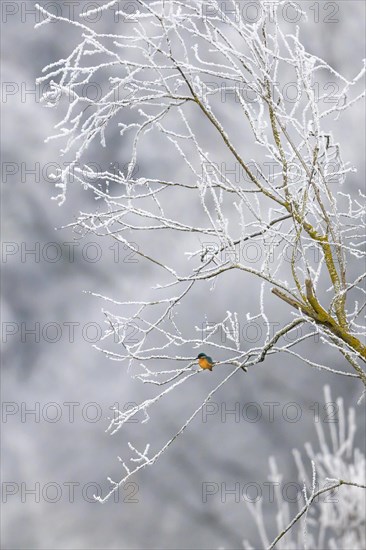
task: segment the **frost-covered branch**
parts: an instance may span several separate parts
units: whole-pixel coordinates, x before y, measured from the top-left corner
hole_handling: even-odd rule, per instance
[[[332,135],[332,125],[341,123],[349,109],[364,98],[364,66],[350,79],[345,78],[324,60],[306,51],[300,39],[300,29],[281,20],[282,1],[260,2],[260,16],[254,24],[243,20],[239,1],[197,0],[136,0],[140,10],[128,19],[105,29],[87,24],[87,18],[73,20],[53,14],[39,6],[45,24],[71,25],[81,38],[66,58],[47,65],[37,83],[49,86],[42,97],[46,105],[64,112],[51,138],[62,142],[61,153],[72,160],[54,174],[60,205],[66,201],[71,185],[80,185],[97,203],[96,211],[82,212],[70,227],[128,249],[132,256],[150,265],[156,279],[149,298],[121,301],[102,296],[114,308],[105,312],[107,328],[98,348],[112,360],[127,364],[127,373],[143,383],[164,388],[162,392],[127,412],[117,412],[110,433],[115,433],[130,416],[143,412],[145,421],[163,396],[182,387],[196,372],[193,366],[198,352],[203,350],[213,356],[215,372],[244,374],[240,367],[255,368],[272,354],[287,353],[309,366],[360,380],[366,387],[366,358],[364,312],[365,306],[364,271],[361,260],[365,259],[365,198],[360,189],[355,196],[346,189],[347,177],[356,171],[343,157],[341,146]],[[215,323],[210,320],[209,299],[204,317],[194,319],[191,327],[183,320],[193,294],[204,285],[214,296],[216,280],[235,274],[239,294],[258,281],[258,305],[255,312],[226,310]],[[98,167],[94,161],[95,150],[112,148],[118,134],[122,145],[117,152],[127,161],[117,169]],[[310,337],[329,347],[332,357],[328,365],[304,356],[300,345]],[[242,322],[261,326],[256,343],[242,337]],[[118,4],[106,1],[88,13],[108,17],[108,9]],[[151,459],[145,457],[137,469],[153,463],[190,422]],[[101,91],[96,100],[88,98],[83,91],[92,82]],[[321,83],[332,81],[337,92],[329,98]],[[287,92],[289,82],[298,93],[294,100]],[[284,302],[291,307],[274,314]],[[334,369],[334,357],[340,362],[340,368]],[[135,339],[127,338],[132,326]],[[138,470],[125,470],[128,477]]]
[[[354,437],[356,429],[354,408],[349,409],[347,416],[344,409],[343,399],[339,397],[334,404],[337,408],[337,423],[329,423],[329,434],[325,434],[319,417],[313,419],[318,437],[320,449],[316,454],[309,442],[305,444],[307,456],[312,465],[312,478],[310,478],[301,453],[295,449],[293,453],[298,472],[298,481],[304,484],[303,494],[304,504],[297,500],[298,511],[291,519],[288,503],[281,500],[281,491],[277,490],[283,476],[279,474],[275,459],[271,456],[270,461],[271,474],[268,479],[276,484],[275,495],[277,508],[276,523],[278,533],[271,543],[266,529],[262,506],[260,502],[248,505],[257,525],[263,547],[268,549],[281,548],[291,550],[295,548],[322,550],[326,547],[335,550],[349,548],[360,550],[365,547],[365,493],[359,489],[366,489],[366,460],[364,454],[358,449],[354,449]],[[327,385],[323,390],[326,403],[333,403],[330,389]],[[244,549],[252,550],[252,546],[248,541],[244,541]],[[302,517],[303,528],[295,526]],[[311,486],[311,494],[307,496],[307,486]],[[318,499],[323,494],[330,494],[326,498]],[[325,544],[327,534],[327,547]],[[341,487],[341,491],[335,492]]]

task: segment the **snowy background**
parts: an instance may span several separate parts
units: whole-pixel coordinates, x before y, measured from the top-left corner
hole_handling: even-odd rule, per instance
[[[105,477],[120,478],[120,466],[116,458],[131,438],[136,443],[165,441],[180,427],[214,382],[203,376],[161,406],[159,416],[143,427],[131,422],[114,438],[104,433],[112,404],[127,405],[149,395],[146,388],[129,378],[125,370],[92,348],[103,326],[102,302],[82,291],[92,291],[119,299],[143,299],[148,294],[153,274],[150,266],[141,260],[130,264],[126,250],[117,263],[110,242],[98,241],[97,248],[86,243],[97,241],[59,228],[72,221],[77,213],[95,208],[90,196],[77,185],[71,188],[66,202],[61,208],[51,198],[56,192],[49,176],[51,163],[61,164],[57,142],[43,143],[60,117],[58,111],[41,106],[34,82],[45,65],[68,55],[78,38],[67,25],[51,24],[34,31],[36,18],[33,1],[2,2],[2,238],[3,242],[2,369],[2,473],[3,491],[2,542],[4,548],[65,549],[138,548],[240,548],[243,538],[256,541],[257,533],[246,506],[230,494],[224,500],[220,492],[202,501],[202,483],[210,482],[231,487],[256,482],[262,489],[265,504],[269,455],[275,456],[286,480],[297,481],[291,450],[309,440],[317,447],[313,425],[314,403],[324,406],[323,385],[329,382],[334,398],[342,394],[347,405],[354,405],[360,394],[360,385],[350,379],[331,377],[288,359],[272,358],[248,375],[233,379],[214,397],[220,411],[253,402],[262,407],[263,416],[255,423],[242,416],[237,423],[233,415],[198,418],[156,465],[141,472],[131,485],[120,491],[119,501],[101,505],[92,501],[92,495],[99,486],[104,494],[109,487]],[[364,1],[328,2],[338,8],[334,22],[326,22],[327,13],[319,2],[319,23],[314,20],[313,2],[301,2],[309,14],[309,21],[301,26],[301,39],[310,52],[325,58],[338,72],[350,76],[358,73],[365,54],[364,35],[365,5]],[[218,321],[230,307],[242,308],[243,315],[257,304],[255,287],[229,283],[213,302],[206,294],[192,294],[185,321],[193,326],[202,324],[206,313],[208,320]],[[351,193],[364,182],[364,146],[363,108],[360,102],[344,118],[335,133],[343,148],[343,157],[355,165],[359,171],[348,178],[346,185]],[[110,135],[107,152],[96,147],[92,157],[104,167],[116,162],[123,165],[127,158],[117,133]],[[297,423],[286,422],[282,413],[289,402],[296,402],[303,413]],[[172,241],[164,244],[178,263],[183,256],[184,242]],[[156,156],[153,150],[146,150],[141,171],[155,170]],[[364,409],[358,406],[358,446],[364,446]],[[165,158],[167,174],[174,180],[174,170],[180,170]],[[68,2],[39,2],[65,10]],[[267,403],[278,403],[271,422]],[[62,250],[61,259],[51,262],[56,250]],[[268,505],[268,517],[273,518],[275,508]],[[163,243],[151,241],[150,247],[158,249]],[[39,328],[40,337],[25,331]],[[111,17],[98,25],[113,25]],[[74,246],[75,258],[70,258],[70,247]],[[178,205],[189,212],[189,203]],[[101,256],[92,262],[96,250]]]

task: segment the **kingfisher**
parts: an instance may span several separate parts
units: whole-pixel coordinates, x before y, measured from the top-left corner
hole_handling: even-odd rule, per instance
[[[198,365],[203,369],[212,371],[212,369],[215,364],[215,363],[210,356],[209,356],[204,353],[199,353],[196,359],[198,359]],[[243,365],[241,365],[242,370],[247,373],[247,368]],[[236,366],[240,366],[239,364]]]
[[[199,366],[203,369],[207,369],[211,371],[214,364],[214,363],[211,357],[206,355],[205,353],[199,353],[197,357]]]

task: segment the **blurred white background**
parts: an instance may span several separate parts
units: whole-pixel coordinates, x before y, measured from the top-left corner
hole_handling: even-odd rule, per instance
[[[68,55],[79,37],[66,25],[52,24],[33,29],[37,17],[33,1],[2,1],[2,238],[3,242],[2,275],[2,477],[3,487],[2,544],[7,549],[127,549],[240,548],[242,539],[257,540],[256,528],[245,504],[228,495],[226,503],[217,495],[202,501],[202,482],[234,484],[267,481],[269,455],[275,456],[287,480],[297,479],[291,450],[310,440],[316,448],[312,403],[324,404],[323,385],[329,382],[334,398],[341,394],[347,404],[355,405],[361,390],[357,382],[315,371],[281,356],[267,361],[254,371],[230,381],[214,399],[231,410],[236,404],[279,402],[273,423],[266,412],[256,424],[229,415],[224,423],[218,413],[207,419],[198,418],[156,465],[141,472],[134,480],[135,485],[121,491],[119,501],[101,505],[91,501],[95,483],[105,492],[109,487],[106,476],[118,479],[122,470],[117,460],[130,440],[137,443],[165,441],[174,433],[220,376],[214,372],[212,378],[200,377],[164,403],[148,425],[129,424],[114,438],[104,433],[111,405],[138,401],[149,392],[115,362],[111,362],[93,348],[94,330],[84,331],[89,322],[104,327],[103,302],[82,291],[92,291],[122,300],[146,297],[155,274],[141,258],[137,263],[115,262],[111,242],[98,241],[102,256],[98,262],[91,262],[81,254],[90,238],[81,239],[71,231],[55,229],[73,221],[78,212],[95,208],[89,195],[75,184],[62,208],[50,198],[56,194],[49,176],[49,163],[61,163],[57,141],[43,143],[61,114],[40,104],[34,81],[46,65]],[[301,39],[310,52],[326,59],[336,70],[348,76],[358,74],[365,54],[365,2],[349,0],[330,2],[339,8],[334,24],[325,22],[320,8],[320,22],[314,21],[313,2],[298,2],[309,12],[309,21],[301,23]],[[201,325],[205,315],[214,322],[240,302],[244,314],[256,305],[255,288],[230,279],[213,302],[206,293],[192,295],[184,318],[190,326]],[[350,193],[363,185],[365,138],[362,103],[358,103],[334,130],[343,150],[343,157],[357,167],[359,173],[349,176],[346,185]],[[106,167],[112,162],[127,162],[117,131],[109,137],[106,150],[92,149],[93,159]],[[48,243],[58,243],[64,252],[72,241],[76,242],[74,262],[65,255],[53,264],[42,253]],[[297,402],[303,411],[298,423],[285,421],[280,411],[289,402]],[[364,408],[358,406],[358,446],[364,446]],[[154,172],[155,152],[147,149],[141,170]],[[41,331],[50,322],[62,328],[57,342],[50,341],[55,335],[51,326],[45,336]],[[178,257],[185,243],[169,242],[169,253]],[[36,327],[40,325],[41,338],[23,332]],[[41,5],[57,4],[65,11],[67,2],[40,1]],[[63,491],[57,502],[50,502],[56,494],[54,483]],[[167,173],[174,179],[174,168],[166,158]],[[39,246],[40,257],[23,253]],[[74,342],[69,339],[70,322],[75,326]],[[38,484],[40,498],[29,493]],[[269,522],[276,511],[267,505]],[[73,423],[70,419],[71,403],[75,403]],[[132,489],[138,502],[128,502]],[[74,499],[70,498],[70,484],[74,482]],[[40,414],[20,414],[38,408]],[[162,246],[160,242],[151,242],[151,248]],[[102,412],[98,421],[92,421],[96,413]],[[97,25],[111,25],[110,19]],[[51,422],[56,413],[62,416]]]

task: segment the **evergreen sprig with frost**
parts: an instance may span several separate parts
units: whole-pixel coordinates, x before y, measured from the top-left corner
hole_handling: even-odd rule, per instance
[[[366,307],[362,262],[364,258],[365,198],[360,189],[353,197],[343,183],[354,169],[342,157],[341,148],[332,135],[331,125],[340,124],[350,108],[366,96],[362,87],[365,67],[349,80],[301,44],[299,27],[291,28],[280,19],[284,1],[260,2],[260,16],[254,24],[243,19],[238,0],[222,3],[215,0],[136,0],[139,10],[131,16],[115,10],[127,24],[118,23],[108,32],[99,32],[85,20],[96,14],[107,15],[109,9],[119,9],[118,0],[112,0],[83,14],[84,19],[68,19],[38,7],[44,18],[40,25],[56,21],[80,33],[80,41],[66,58],[49,64],[37,82],[50,85],[43,99],[49,107],[67,108],[52,137],[63,141],[62,153],[74,160],[56,174],[59,204],[65,203],[71,180],[93,193],[98,205],[97,211],[81,213],[75,225],[80,230],[116,241],[160,270],[162,284],[152,288],[150,300],[122,301],[102,297],[120,308],[120,315],[105,309],[107,326],[102,351],[113,360],[127,363],[129,374],[146,384],[162,386],[160,393],[127,411],[116,411],[108,430],[113,434],[140,411],[146,423],[155,405],[173,390],[176,394],[188,379],[203,373],[194,367],[196,353],[203,348],[218,359],[215,370],[226,364],[233,367],[169,441],[159,448],[139,450],[131,443],[132,458],[121,461],[125,472],[101,501],[105,501],[132,475],[156,461],[193,420],[211,398],[230,378],[242,374],[242,367],[253,368],[273,354],[286,354],[314,368],[357,379],[366,387],[363,313]],[[238,312],[228,310],[220,322],[213,324],[201,338],[180,321],[179,312],[193,289],[201,283],[212,284],[228,271],[237,271],[238,288],[256,278],[261,281],[257,312],[247,315],[247,321],[260,320],[265,328],[260,341],[251,346],[241,340]],[[96,170],[89,149],[98,145],[108,148],[108,129],[117,123],[125,150],[130,148],[127,171]],[[330,349],[330,364],[319,363],[303,352],[302,344],[316,336]],[[167,179],[163,162],[155,164],[151,173],[144,167],[144,154],[167,154],[176,162],[176,178]],[[174,236],[185,247],[185,271],[172,253],[170,262],[164,258],[164,241]],[[273,330],[275,317],[267,305],[271,299],[288,310],[288,318],[281,328]],[[135,244],[142,232],[161,239],[160,255]],[[108,89],[97,99],[86,98],[81,91],[91,82],[108,83]],[[317,86],[320,78],[330,78],[337,91],[331,98]],[[261,250],[260,261],[255,264],[241,250],[247,243]],[[222,162],[234,162],[242,177],[238,183],[236,175],[223,168]],[[294,101],[288,98],[286,83],[292,83],[298,93]],[[137,327],[137,341],[129,341],[126,335],[130,326]],[[190,204],[191,220],[177,204]],[[136,178],[136,167],[142,165],[146,174]],[[114,339],[120,344],[115,352],[107,344]],[[217,339],[219,330],[227,336],[225,343]],[[333,368],[335,358],[343,364],[342,370]],[[228,103],[220,101],[224,89]],[[295,334],[290,343],[283,337]]]
[[[324,431],[322,424],[317,417],[314,422],[319,442],[319,449],[316,453],[309,442],[305,444],[305,460],[297,449],[292,450],[298,473],[298,481],[304,484],[302,500],[297,500],[298,513],[291,519],[291,512],[288,502],[283,501],[280,487],[283,477],[280,473],[274,456],[270,458],[270,472],[269,481],[275,484],[274,494],[276,506],[276,530],[278,534],[271,543],[266,527],[261,501],[248,505],[257,526],[263,548],[282,550],[307,549],[316,550],[342,550],[346,549],[363,550],[366,546],[365,492],[361,490],[366,488],[366,457],[360,449],[354,447],[354,436],[356,431],[355,410],[350,408],[346,416],[343,399],[339,396],[336,401],[338,414],[335,422],[330,422],[328,433]],[[329,386],[324,386],[325,402],[331,403],[332,399]],[[244,541],[244,550],[255,550],[249,541]],[[312,477],[307,474],[307,462],[312,464]]]

